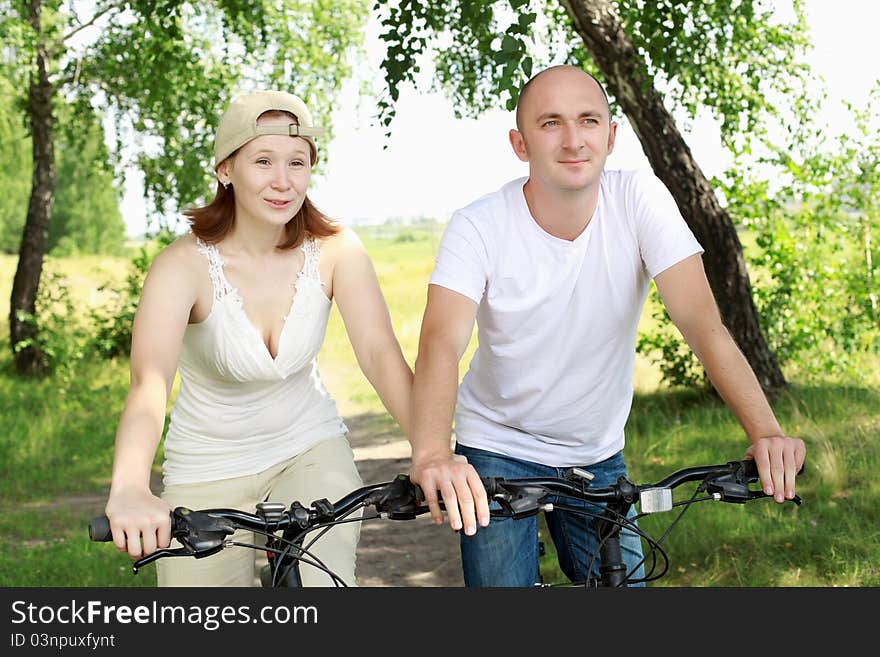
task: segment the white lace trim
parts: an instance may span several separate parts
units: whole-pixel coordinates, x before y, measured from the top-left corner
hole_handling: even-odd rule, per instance
[[[209,264],[209,274],[212,282],[214,299],[218,300],[230,295],[241,303],[241,299],[236,288],[232,286],[225,277],[224,268],[225,263],[216,245],[207,243],[197,236],[196,243],[199,252],[206,256]],[[298,276],[311,279],[317,283],[321,283],[319,270],[320,250],[316,239],[312,236],[307,236],[301,245],[304,255],[304,264]]]
[[[225,276],[223,269],[224,262],[216,246],[217,245],[205,243],[201,238],[196,237],[196,242],[199,252],[206,256],[209,266],[209,272],[213,288],[213,295],[214,299],[218,300],[230,294],[235,294],[235,290],[228,282]]]
[[[320,282],[319,266],[320,254],[320,250],[317,240],[312,236],[307,236],[302,245],[304,256],[304,264],[300,275],[314,280]]]

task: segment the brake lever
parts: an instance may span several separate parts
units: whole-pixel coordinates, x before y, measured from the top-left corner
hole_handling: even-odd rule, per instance
[[[503,497],[497,497],[493,500],[497,502],[503,507],[501,511],[490,511],[490,515],[494,515],[498,517],[517,519],[528,517],[536,514],[539,510],[539,506],[535,500],[521,499],[516,500],[512,503]]]
[[[132,564],[133,571],[136,575],[140,568],[161,558],[170,557],[192,557],[199,559],[215,554],[225,547],[225,537],[234,533],[235,528],[228,520],[216,517],[206,513],[195,512],[185,507],[176,507],[172,513],[172,524],[171,535],[183,545],[179,548],[163,548],[137,560]]]
[[[223,549],[226,545],[226,536],[233,534],[235,529],[232,523],[225,519],[216,517],[206,513],[195,512],[185,507],[176,507],[172,513],[172,526],[171,535],[181,543],[182,547],[178,548],[162,548],[134,562],[133,570],[136,574],[140,568],[161,558],[186,556],[198,559],[213,555]]]
[[[390,485],[378,490],[365,500],[365,504],[374,506],[379,514],[394,520],[410,520],[428,511],[428,507],[423,504],[424,499],[420,488],[411,482],[408,475],[398,474]]]
[[[497,509],[489,514],[498,517],[507,517],[515,519],[524,518],[537,514],[541,509],[540,500],[547,495],[547,491],[540,487],[524,485],[512,485],[497,478],[490,477],[483,480],[490,498],[502,507],[501,513]]]
[[[774,497],[767,494],[762,491],[753,491],[749,490],[749,500],[756,499],[767,497]],[[784,500],[784,501],[793,503],[798,506],[802,505],[802,499],[799,495],[794,495],[793,498]]]
[[[182,557],[195,556],[191,548],[182,547],[173,549],[167,548],[159,549],[152,553],[135,561],[132,566],[134,574],[138,573],[139,569],[161,558],[168,557]],[[222,549],[221,545],[210,553],[199,555],[195,555],[198,558],[202,556],[206,556]]]
[[[751,490],[739,471],[717,477],[704,481],[699,487],[710,494],[718,494],[724,502],[741,504],[756,499],[773,496],[765,493],[761,490]],[[803,500],[796,494],[790,501],[799,507]]]

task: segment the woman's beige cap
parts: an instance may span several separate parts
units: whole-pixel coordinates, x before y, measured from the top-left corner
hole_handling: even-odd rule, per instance
[[[324,135],[324,129],[313,126],[311,114],[303,100],[292,94],[279,91],[258,91],[238,97],[232,102],[221,118],[216,134],[214,146],[215,169],[224,160],[246,143],[261,135],[287,135],[304,138],[310,143],[312,152],[311,162],[313,166],[317,157],[317,148],[313,137]],[[264,113],[272,110],[288,112],[296,116],[300,125],[257,125],[257,118]]]

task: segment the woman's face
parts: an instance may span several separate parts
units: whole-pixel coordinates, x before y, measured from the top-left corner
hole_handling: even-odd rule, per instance
[[[303,138],[284,135],[262,135],[247,143],[218,167],[218,176],[221,182],[231,182],[235,195],[236,221],[253,221],[283,226],[299,211],[305,199],[311,175],[311,153],[309,143]],[[292,120],[286,115],[273,114],[258,118],[258,125],[291,124]]]

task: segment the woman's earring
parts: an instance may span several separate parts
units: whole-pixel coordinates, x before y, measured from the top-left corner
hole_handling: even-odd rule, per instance
[[[226,182],[222,182],[224,189],[228,189],[229,185],[230,185],[230,181],[224,181]]]

